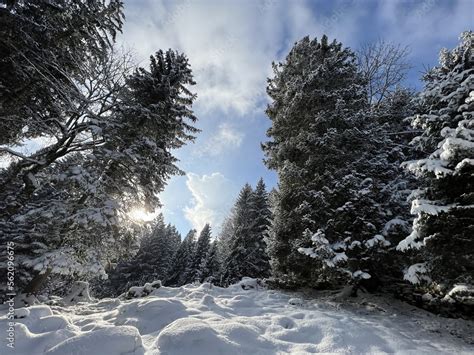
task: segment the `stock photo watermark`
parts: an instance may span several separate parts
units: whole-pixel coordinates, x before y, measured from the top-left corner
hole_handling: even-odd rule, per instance
[[[15,316],[14,299],[16,295],[15,290],[15,244],[13,241],[9,241],[6,246],[7,256],[7,266],[6,270],[7,274],[6,277],[7,281],[6,294],[7,299],[5,303],[8,307],[7,312],[6,341],[6,346],[12,349],[16,348],[15,347]]]

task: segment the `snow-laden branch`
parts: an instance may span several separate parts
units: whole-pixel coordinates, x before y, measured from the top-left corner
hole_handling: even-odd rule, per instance
[[[6,147],[0,147],[0,153],[3,152],[7,153],[20,158],[27,161],[40,165],[43,165],[44,163],[44,162],[34,159],[24,155],[24,154],[18,152]]]

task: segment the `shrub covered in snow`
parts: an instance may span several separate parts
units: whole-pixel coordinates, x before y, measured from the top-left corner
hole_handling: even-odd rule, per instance
[[[155,290],[160,288],[162,285],[160,280],[155,281],[150,283],[147,283],[143,286],[135,286],[131,287],[128,291],[120,296],[120,298],[125,298],[127,299],[144,297],[149,295],[150,294]]]
[[[73,285],[70,293],[66,296],[61,299],[59,303],[66,305],[74,304],[80,302],[91,302],[92,300],[89,293],[89,283],[84,281],[76,281]]]
[[[236,289],[251,290],[257,290],[266,288],[264,283],[261,279],[257,279],[248,277],[243,277],[241,280],[234,284],[228,287],[232,289],[238,288]]]
[[[471,285],[460,284],[454,286],[446,295],[443,300],[447,302],[458,302],[470,306],[474,306],[474,287]]]

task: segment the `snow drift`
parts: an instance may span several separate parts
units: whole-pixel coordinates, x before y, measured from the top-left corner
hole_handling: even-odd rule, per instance
[[[451,334],[449,328],[457,329],[473,327],[473,322],[439,318],[420,310],[413,312],[413,307],[394,302],[370,301],[358,297],[357,304],[346,303],[341,304],[330,298],[316,300],[297,294],[264,289],[254,280],[247,279],[226,289],[213,286],[209,284],[189,285],[177,288],[160,287],[154,289],[145,297],[99,300],[95,302],[81,302],[70,306],[48,305],[37,305],[16,310],[16,351],[11,353],[28,355],[51,354],[59,355],[80,354],[94,355],[138,354],[180,354],[206,355],[215,354],[301,354],[323,352],[352,353],[465,353],[472,352],[472,346]],[[9,349],[3,343],[2,354],[8,354]],[[2,324],[6,323],[6,315],[1,315],[0,320]]]

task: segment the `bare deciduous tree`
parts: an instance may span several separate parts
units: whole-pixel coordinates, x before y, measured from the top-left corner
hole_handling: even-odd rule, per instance
[[[357,53],[358,64],[361,71],[367,82],[367,89],[368,99],[370,104],[376,106],[399,86],[406,77],[408,70],[412,67],[408,62],[407,58],[410,52],[408,47],[379,40],[379,41],[363,45]]]

